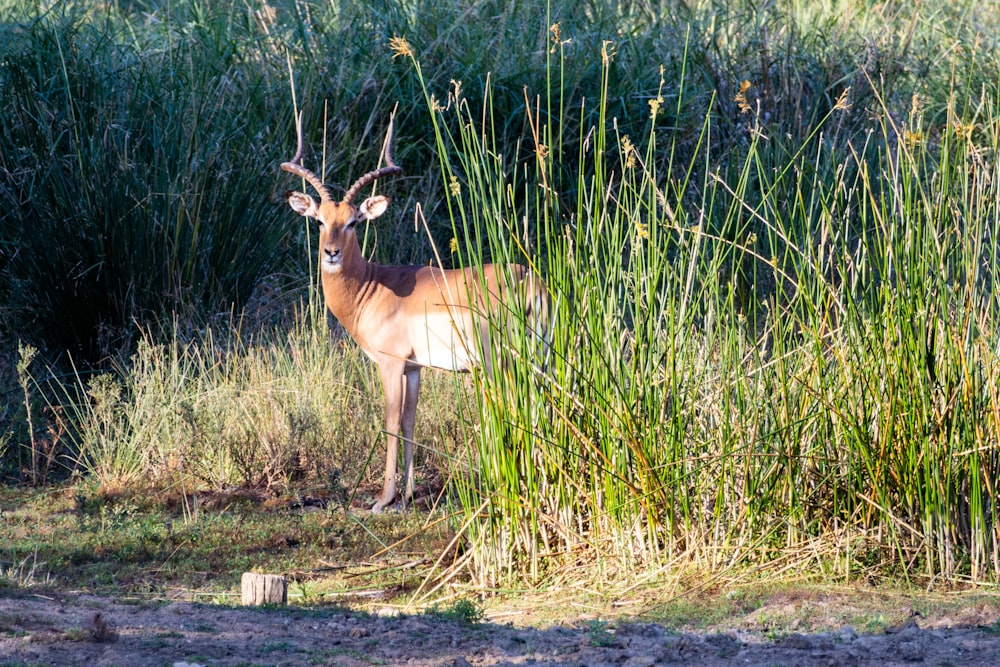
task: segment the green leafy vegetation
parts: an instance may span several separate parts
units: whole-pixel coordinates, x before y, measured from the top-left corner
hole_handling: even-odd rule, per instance
[[[455,622],[470,624],[480,623],[484,618],[484,611],[482,607],[474,601],[466,598],[462,598],[449,604],[435,603],[429,606],[426,610],[426,614]]]
[[[462,576],[483,591],[510,585],[555,586],[573,576],[639,586],[656,577],[771,571],[841,581],[991,582],[1000,577],[1000,527],[995,516],[1000,428],[996,282],[1000,79],[995,6],[989,3],[718,3],[437,1],[220,3],[174,0],[117,3],[0,2],[0,339],[8,351],[0,364],[0,469],[11,484],[32,484],[73,499],[65,519],[91,537],[75,549],[14,541],[0,546],[9,582],[29,581],[41,561],[58,570],[96,561],[85,576],[108,587],[125,575],[106,565],[161,560],[163,567],[128,584],[155,589],[167,569],[194,567],[203,543],[238,547],[212,570],[233,575],[268,561],[251,512],[206,509],[205,498],[324,498],[326,522],[365,493],[381,455],[381,392],[371,367],[352,343],[328,334],[313,275],[314,232],[286,210],[279,193],[298,185],[277,169],[294,147],[294,113],[303,110],[311,161],[330,183],[346,183],[376,164],[389,115],[396,109],[395,157],[407,175],[386,186],[399,222],[365,229],[365,253],[381,262],[475,266],[485,261],[527,263],[545,279],[552,308],[541,339],[510,308],[491,322],[497,363],[468,377],[432,375],[420,402],[418,465],[435,511],[425,524],[450,528],[427,555],[446,574],[413,587],[428,596]],[[302,544],[344,539],[362,554],[382,551],[396,540],[340,515],[338,528],[293,524]]]

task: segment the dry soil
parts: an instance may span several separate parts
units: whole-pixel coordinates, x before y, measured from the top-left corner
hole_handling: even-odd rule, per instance
[[[11,590],[0,591],[0,665],[118,665],[122,666],[259,665],[397,665],[463,667],[469,665],[567,665],[643,667],[653,665],[761,666],[794,665],[845,665],[889,667],[897,665],[1000,665],[1000,638],[993,606],[955,618],[922,619],[917,615],[898,627],[868,635],[846,626],[827,632],[774,634],[743,630],[676,632],[654,623],[628,622],[610,625],[584,621],[540,628],[485,622],[473,624],[427,614],[390,616],[364,613],[337,608],[243,608],[182,602],[130,604],[105,597],[68,593],[37,593]]]

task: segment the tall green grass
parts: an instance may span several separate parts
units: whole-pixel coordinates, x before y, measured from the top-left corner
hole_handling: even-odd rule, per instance
[[[427,93],[461,264],[475,266],[487,260],[529,264],[547,280],[553,316],[551,339],[541,358],[517,312],[500,310],[491,339],[511,354],[479,383],[475,473],[461,489],[470,541],[467,564],[484,585],[525,577],[538,582],[588,560],[609,576],[633,576],[678,558],[713,571],[739,565],[817,567],[847,581],[874,567],[930,578],[992,580],[1000,573],[994,505],[997,481],[996,352],[995,241],[997,144],[1000,132],[995,81],[967,99],[949,101],[932,137],[920,97],[898,122],[877,87],[869,100],[877,116],[842,145],[825,140],[854,106],[846,85],[797,145],[773,137],[767,117],[739,93],[747,136],[738,162],[715,146],[715,117],[706,105],[695,150],[678,152],[678,133],[657,128],[666,88],[674,90],[677,110],[686,107],[687,77],[635,104],[650,119],[645,132],[633,138],[621,133],[607,108],[615,56],[608,43],[601,50],[603,91],[596,101],[566,109],[564,85],[557,78],[537,97],[526,95],[527,130],[517,153],[502,153],[489,84],[475,106],[454,87],[446,105]],[[569,184],[559,147],[567,125],[579,132],[575,182]],[[410,56],[420,77],[419,57],[402,44],[398,50]],[[553,55],[550,72],[565,64]]]
[[[267,95],[267,81],[282,69],[250,64],[227,34],[240,25],[240,17],[217,11],[203,13],[196,23],[167,15],[161,28],[150,30],[137,15],[123,16],[111,8],[103,16],[87,12],[78,5],[62,3],[4,32],[2,116],[4,263],[10,317],[50,352],[68,350],[80,361],[97,362],[112,355],[136,335],[135,324],[174,312],[198,322],[206,319],[204,313],[224,313],[247,302],[261,278],[284,271],[290,262],[287,225],[278,223],[268,190],[260,189],[261,175],[270,172],[269,148],[279,143],[283,104]]]

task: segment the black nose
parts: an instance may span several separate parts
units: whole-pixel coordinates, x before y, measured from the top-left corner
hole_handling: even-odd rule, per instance
[[[339,257],[341,253],[341,249],[338,247],[326,247],[325,252],[330,259],[335,259]]]

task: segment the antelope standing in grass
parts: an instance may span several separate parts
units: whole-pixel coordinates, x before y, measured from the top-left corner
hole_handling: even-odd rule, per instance
[[[293,160],[282,163],[280,168],[302,178],[316,190],[320,201],[302,192],[289,191],[286,198],[293,211],[320,221],[319,258],[325,304],[360,347],[377,364],[384,392],[387,453],[383,491],[371,509],[377,513],[392,503],[397,495],[398,442],[403,439],[405,454],[404,489],[400,505],[404,509],[412,498],[414,485],[413,438],[421,369],[427,367],[463,372],[490,359],[480,359],[480,352],[490,341],[487,314],[503,309],[531,323],[547,310],[546,291],[539,277],[522,265],[493,265],[448,271],[432,266],[383,266],[368,261],[361,252],[356,233],[356,223],[381,217],[389,205],[388,197],[380,195],[367,198],[358,205],[354,203],[361,190],[378,179],[402,173],[391,157],[392,121],[388,128],[384,156],[385,166],[362,175],[346,191],[341,201],[335,201],[319,176],[301,165],[303,146],[301,116],[297,122],[298,150]]]

